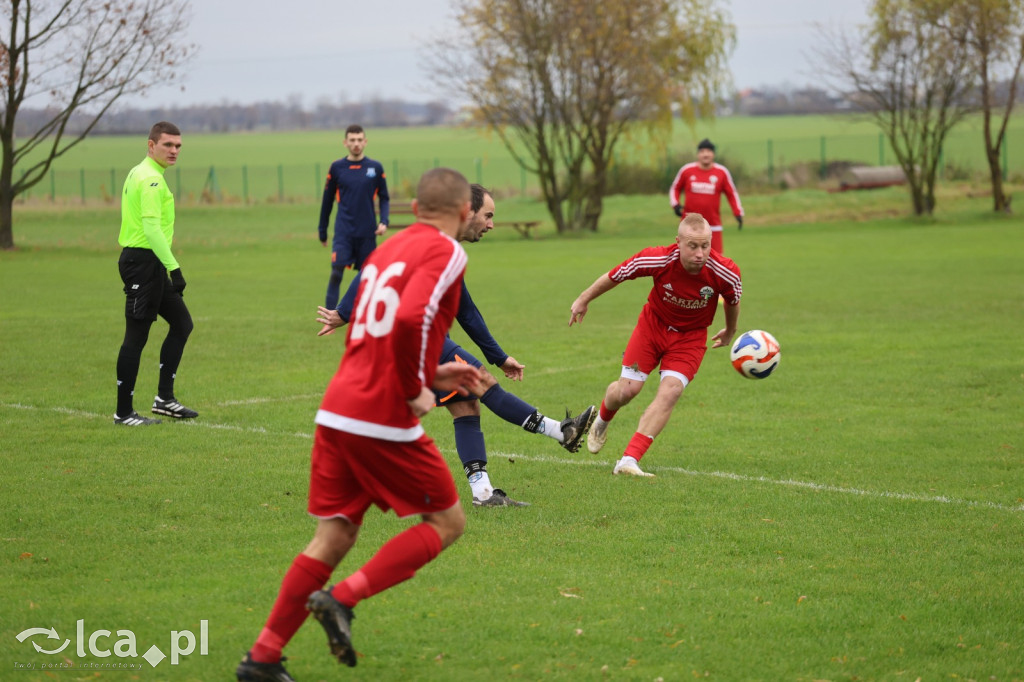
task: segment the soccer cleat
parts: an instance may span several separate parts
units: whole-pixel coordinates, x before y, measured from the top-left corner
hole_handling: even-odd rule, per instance
[[[637,464],[631,461],[626,461],[620,460],[615,466],[613,470],[613,475],[628,475],[640,477],[654,477],[654,474],[642,471]]]
[[[115,412],[113,419],[114,425],[133,426],[145,426],[159,424],[163,422],[158,419],[149,418],[139,415],[136,411],[132,411],[130,414],[124,417],[119,417]]]
[[[484,507],[517,506],[515,507],[530,506],[529,503],[514,500],[508,496],[502,489],[494,489],[490,497],[482,500],[475,497],[473,499],[473,506]]]
[[[288,659],[282,657],[281,662],[273,663],[266,663],[254,661],[248,652],[236,669],[236,677],[239,682],[296,682],[283,667],[282,662]]]
[[[564,439],[562,446],[570,452],[577,452],[580,448],[582,441],[587,435],[597,415],[597,411],[594,405],[591,405],[582,412],[575,418],[571,416],[568,410],[566,412],[566,419],[561,422],[561,428]]]
[[[178,419],[183,419],[194,418],[198,416],[197,412],[180,404],[173,397],[167,400],[163,400],[158,396],[156,396],[151,410],[154,414],[158,414],[172,417]]]
[[[594,426],[589,432],[587,438],[587,443],[588,451],[593,454],[597,454],[603,447],[607,439],[608,422],[604,422]]]
[[[327,634],[332,655],[340,662],[350,667],[355,667],[357,663],[356,653],[351,642],[351,621],[355,618],[352,610],[339,602],[327,590],[319,590],[310,595],[307,602],[307,608],[322,626]]]

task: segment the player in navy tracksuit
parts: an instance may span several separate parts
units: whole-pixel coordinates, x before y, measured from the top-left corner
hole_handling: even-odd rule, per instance
[[[466,396],[437,394],[436,404],[446,406],[453,415],[456,447],[471,487],[474,506],[522,506],[526,503],[514,501],[501,490],[492,486],[486,468],[487,458],[484,438],[480,426],[479,402],[483,404],[500,417],[532,433],[538,433],[556,439],[571,453],[578,450],[596,416],[595,406],[591,405],[576,417],[568,417],[560,422],[542,415],[537,409],[501,387],[489,372],[483,371],[481,381],[484,387],[482,394]],[[501,368],[507,377],[516,380],[522,379],[524,366],[504,352],[492,335],[463,281],[456,320],[474,342],[479,346],[488,362]],[[493,227],[494,202],[489,192],[475,183],[472,188],[470,227],[464,239],[474,242]],[[360,277],[356,277],[335,310],[321,308],[319,321],[324,324],[321,335],[328,333],[349,321],[359,288]],[[440,362],[462,361],[481,369],[482,363],[447,336],[442,349]]]
[[[347,266],[359,271],[366,257],[376,248],[376,238],[385,233],[389,220],[389,196],[383,166],[378,162],[364,155],[366,136],[361,126],[353,125],[346,129],[345,145],[349,152],[347,156],[332,163],[326,179],[318,228],[321,245],[327,246],[328,223],[333,204],[337,204],[332,252],[332,269],[325,300],[327,308],[334,308],[338,300],[344,270]],[[380,207],[380,220],[378,224],[374,203],[376,197]]]

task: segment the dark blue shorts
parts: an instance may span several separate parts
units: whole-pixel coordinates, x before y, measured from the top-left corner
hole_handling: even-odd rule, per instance
[[[479,369],[484,364],[448,337],[446,337],[442,349],[439,364],[443,364],[454,361],[467,363]],[[435,391],[435,406],[447,405],[452,403],[476,400],[477,396],[461,396],[456,392],[446,393]]]
[[[369,237],[345,237],[335,240],[332,247],[332,270],[341,270],[350,266],[358,271],[369,255],[377,246],[376,236]]]

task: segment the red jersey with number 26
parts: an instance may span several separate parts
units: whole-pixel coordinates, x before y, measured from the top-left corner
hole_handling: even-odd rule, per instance
[[[417,223],[386,241],[369,256],[361,271],[361,282],[347,336],[345,353],[338,370],[329,384],[315,423],[338,430],[388,441],[409,442],[423,436],[423,428],[405,401],[418,397],[422,387],[430,387],[435,376],[443,342],[457,311],[467,257],[463,248],[456,241],[432,226]]]
[[[731,305],[738,305],[742,292],[740,270],[734,261],[712,250],[702,270],[696,275],[688,273],[680,262],[678,245],[645,248],[607,273],[615,283],[646,276],[653,277],[654,283],[643,312],[652,315],[664,325],[676,331],[688,331],[709,327],[713,321],[720,294]]]

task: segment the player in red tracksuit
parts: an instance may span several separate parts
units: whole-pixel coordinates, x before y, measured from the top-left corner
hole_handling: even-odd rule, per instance
[[[607,439],[608,424],[619,410],[630,402],[642,389],[649,375],[660,365],[660,382],[655,398],[641,416],[638,427],[612,473],[639,476],[653,476],[639,469],[639,461],[666,424],[685,387],[694,379],[707,349],[707,331],[714,318],[719,297],[724,299],[725,327],[712,337],[712,348],[728,347],[737,330],[742,285],[738,265],[711,248],[711,230],[706,220],[697,213],[686,214],[679,226],[675,245],[645,248],[607,273],[603,274],[573,302],[569,324],[582,321],[591,301],[629,279],[652,277],[653,286],[623,355],[620,378],[608,386],[597,418],[588,436],[588,450],[598,453]]]
[[[712,230],[712,249],[723,254],[722,221],[720,213],[721,195],[725,194],[740,229],[742,229],[744,213],[740,199],[731,175],[726,167],[715,163],[715,145],[708,139],[704,139],[698,144],[697,161],[684,165],[677,174],[669,190],[670,203],[676,215],[680,217],[687,213],[698,213],[707,220]]]
[[[281,664],[281,651],[311,612],[325,629],[333,657],[352,667],[357,659],[351,640],[352,608],[360,601],[408,579],[460,536],[466,521],[447,463],[418,420],[435,405],[432,388],[466,393],[479,390],[479,370],[467,364],[454,363],[438,366],[441,348],[458,308],[466,256],[457,240],[464,236],[470,212],[470,184],[457,171],[441,168],[429,171],[420,179],[413,207],[419,221],[385,243],[367,258],[341,364],[327,389],[316,418],[308,509],[319,521],[313,539],[291,564],[264,629],[236,671],[237,680],[292,680]],[[402,517],[419,516],[423,520],[391,539],[363,566],[332,588],[321,589],[355,542],[365,513],[371,504]]]

